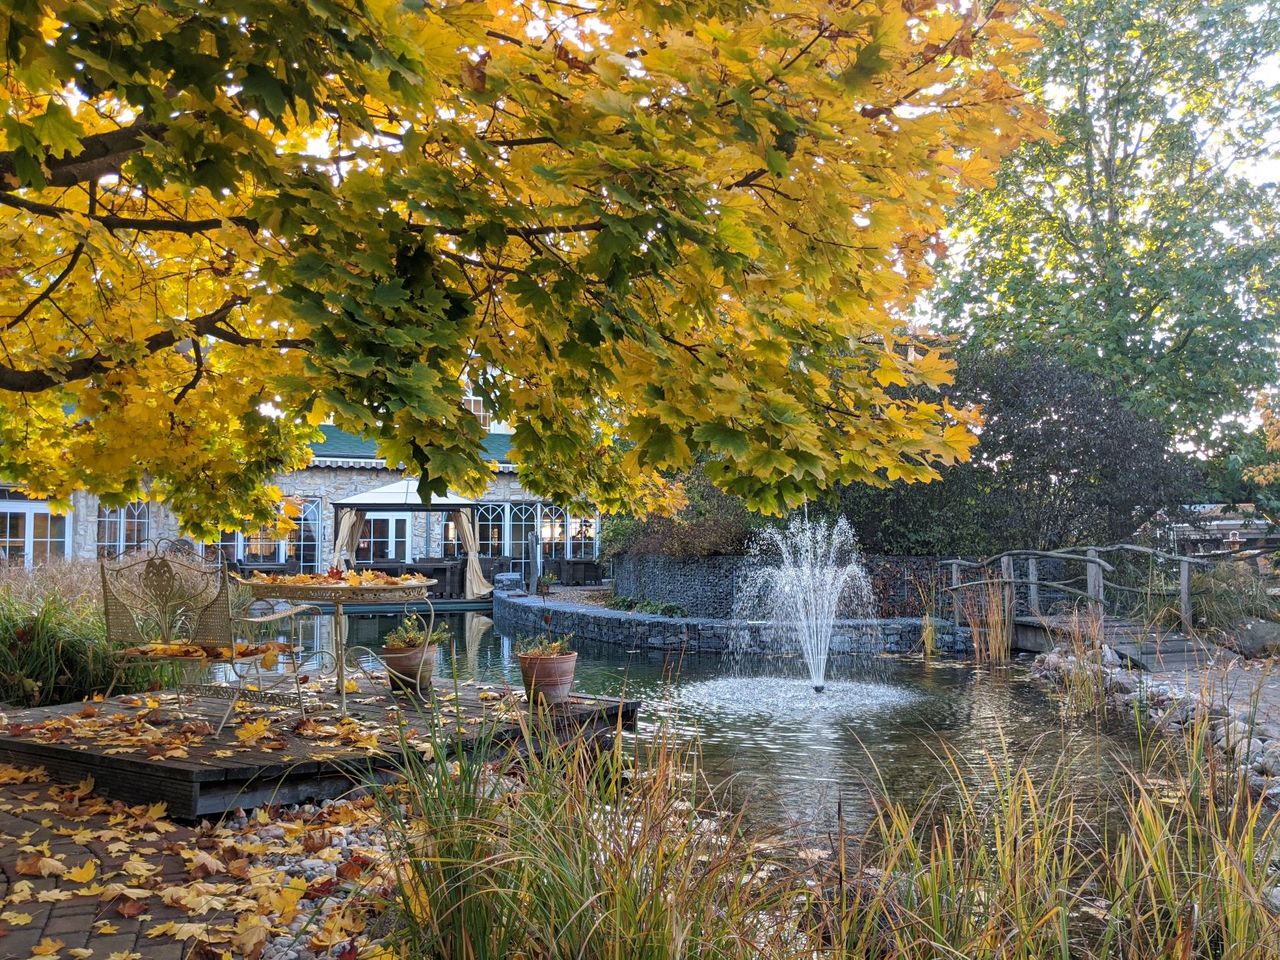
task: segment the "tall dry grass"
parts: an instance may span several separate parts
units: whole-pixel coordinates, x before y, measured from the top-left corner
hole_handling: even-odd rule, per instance
[[[108,689],[116,669],[103,618],[100,575],[96,564],[88,561],[69,561],[43,565],[29,569],[0,565],[0,701],[17,706],[43,705],[79,701]],[[177,668],[166,664],[154,665],[136,664],[123,671],[115,689],[121,693],[174,685]]]
[[[961,597],[961,615],[971,634],[975,660],[980,663],[994,664],[1007,662],[1011,654],[1011,642],[1009,630],[1012,613],[1009,607],[1008,589],[1005,583],[999,580],[987,580],[964,588]]]
[[[1280,853],[1275,820],[1241,778],[1218,765],[1206,745],[1209,721],[1203,717],[1177,738],[1161,740],[1135,767],[1114,766],[1082,779],[1082,758],[1066,756],[1048,773],[996,753],[974,760],[943,756],[938,794],[920,805],[900,804],[883,789],[873,791],[874,821],[864,836],[834,838],[828,856],[815,868],[809,851],[758,833],[739,816],[716,815],[698,775],[697,755],[662,742],[629,750],[619,742],[598,757],[582,746],[563,748],[527,741],[543,750],[534,760],[463,758],[455,764],[408,762],[403,786],[381,795],[394,842],[394,903],[400,912],[391,946],[406,958],[552,960],[865,958],[1007,960],[1275,960],[1280,957],[1280,920],[1265,903]]]

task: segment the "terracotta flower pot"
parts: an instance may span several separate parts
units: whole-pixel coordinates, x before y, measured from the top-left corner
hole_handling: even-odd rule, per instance
[[[530,702],[539,701],[549,704],[565,702],[571,695],[577,652],[571,653],[549,656],[518,654],[524,686]]]
[[[437,645],[424,645],[417,647],[383,650],[382,658],[387,668],[389,679],[394,687],[411,690],[420,687],[424,690],[429,689],[438,647]]]

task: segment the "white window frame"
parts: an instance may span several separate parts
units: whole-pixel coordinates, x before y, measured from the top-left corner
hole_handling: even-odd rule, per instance
[[[296,521],[300,528],[303,523],[310,522],[314,525],[316,544],[316,556],[314,566],[309,570],[306,564],[300,564],[302,572],[320,572],[324,554],[322,513],[323,503],[319,497],[293,497],[302,504],[301,512]],[[225,547],[233,545],[234,561],[245,562],[247,542],[259,539],[259,535],[226,531],[219,541],[206,545],[206,552],[221,550],[225,553]],[[264,561],[270,563],[285,563],[289,556],[289,547],[292,542],[292,534],[277,538],[262,537],[263,544],[270,544],[274,554],[274,559]],[[258,558],[254,562],[265,562]]]
[[[0,499],[0,514],[23,514],[23,566],[29,569],[35,565],[33,556],[36,540],[34,535],[35,517],[41,515],[48,517],[51,524],[55,519],[60,518],[63,524],[63,535],[61,539],[62,552],[58,559],[66,559],[70,554],[72,525],[69,514],[53,514],[47,501],[20,499]],[[60,541],[50,538],[40,538],[39,542],[52,546]],[[11,562],[6,553],[5,559],[0,562]],[[9,542],[7,536],[3,540]]]
[[[370,526],[370,537],[363,537],[363,529],[359,544],[368,544],[367,551],[357,546],[355,560],[356,564],[372,562],[372,546],[374,541],[380,539],[372,536],[373,521],[388,521],[388,535],[386,540],[389,544],[396,539],[394,535],[394,525],[398,520],[405,523],[404,556],[394,556],[394,559],[408,562],[413,559],[413,514],[406,512],[369,512],[364,519]],[[362,552],[367,552],[367,556],[361,556]]]
[[[508,520],[509,504],[501,503],[485,503],[478,506],[474,512],[474,530],[479,556],[488,557],[498,557],[509,556],[509,525]],[[499,534],[496,553],[492,553],[493,543],[492,539],[484,539],[480,537],[482,523],[497,527]]]
[[[527,576],[527,572],[534,558],[528,547],[528,535],[539,531],[539,508],[536,502],[513,502],[509,506],[505,536],[507,544],[507,555],[512,557],[512,570]]]
[[[96,556],[100,558],[113,559],[141,546],[150,539],[151,528],[150,505],[148,501],[134,501],[123,507],[98,506],[96,534]],[[142,524],[142,537],[130,538],[127,534],[133,524]],[[102,537],[102,525],[107,524],[109,532],[108,540]]]

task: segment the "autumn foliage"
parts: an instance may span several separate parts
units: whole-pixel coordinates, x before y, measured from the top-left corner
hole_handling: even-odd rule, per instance
[[[998,158],[1043,125],[1015,85],[1019,52],[1034,44],[1015,2],[976,6],[949,0],[777,0],[768,4],[645,0],[307,4],[270,0],[175,0],[162,4],[4,0],[0,30],[6,61],[0,88],[0,236],[9,255],[0,273],[0,478],[62,501],[79,488],[124,501],[148,486],[198,532],[262,521],[276,508],[269,478],[307,462],[314,425],[328,421],[377,439],[382,455],[422,473],[424,491],[477,490],[487,477],[479,425],[462,398],[469,388],[515,429],[514,454],[535,494],[644,508],[667,496],[661,476],[704,456],[713,482],[761,509],[781,509],[834,482],[917,478],[968,454],[972,415],[930,397],[953,365],[906,330],[902,311],[927,284],[945,209],[960,188],[989,186]]]

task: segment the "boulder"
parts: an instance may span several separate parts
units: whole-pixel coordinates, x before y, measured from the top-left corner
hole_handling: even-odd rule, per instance
[[[1269,777],[1280,777],[1280,743],[1273,743],[1265,749],[1261,756],[1255,762],[1255,769],[1260,773]]]
[[[1233,646],[1242,656],[1252,658],[1261,658],[1280,655],[1280,622],[1276,622],[1256,619],[1248,619],[1240,623],[1233,632]]]

